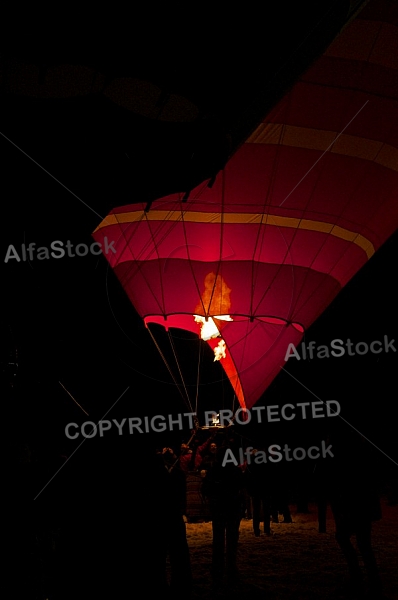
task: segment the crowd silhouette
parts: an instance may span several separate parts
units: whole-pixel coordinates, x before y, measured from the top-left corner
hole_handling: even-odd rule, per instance
[[[252,518],[254,536],[272,536],[272,523],[292,523],[291,473],[275,464],[254,461],[258,448],[251,451],[252,460],[237,464],[224,462],[228,448],[238,457],[239,440],[232,435],[217,440],[213,434],[203,441],[197,436],[177,450],[167,447],[154,451],[150,443],[134,455],[126,442],[120,439],[118,444],[92,444],[80,453],[79,468],[69,463],[67,456],[57,456],[50,461],[34,456],[28,444],[22,441],[16,445],[14,472],[14,543],[10,547],[11,555],[27,577],[17,580],[23,597],[29,598],[28,590],[35,589],[38,600],[65,600],[91,597],[106,598],[145,587],[147,594],[154,593],[159,598],[189,598],[194,587],[185,522],[211,521],[213,539],[210,575],[216,586],[236,581],[239,576],[238,551],[241,520]],[[371,540],[372,523],[381,516],[374,456],[367,441],[358,434],[331,435],[335,458],[319,460],[311,473],[312,492],[318,504],[319,533],[326,531],[326,505],[330,505],[335,522],[336,540],[346,564],[352,591],[359,597],[367,591],[370,598],[383,598],[381,578]],[[63,477],[54,479],[43,494],[42,487],[59,468],[63,470]],[[300,506],[308,507],[301,490],[294,500]],[[364,567],[362,572],[358,553],[351,541],[354,535]],[[188,485],[192,474],[196,479],[195,494]],[[38,497],[32,505],[31,497]]]

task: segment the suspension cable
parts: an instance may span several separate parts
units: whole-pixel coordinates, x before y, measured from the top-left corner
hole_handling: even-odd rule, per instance
[[[191,402],[190,404],[189,397],[188,398],[188,403],[187,403],[187,399],[182,392],[180,388],[180,385],[177,381],[169,365],[165,356],[156,340],[149,327],[147,327],[147,328],[154,343],[170,375],[180,394],[185,404],[186,403],[187,404],[191,411],[192,411]]]
[[[201,354],[202,346],[200,338],[199,340],[199,353],[198,358],[197,379],[196,387],[195,408],[195,413],[197,416],[198,412],[198,406],[199,386],[200,373],[201,359]]]
[[[182,384],[183,385],[186,396],[186,400],[192,413],[193,411],[189,396],[185,383],[183,375],[180,367],[175,349],[174,343],[170,331],[168,331],[168,336],[172,350],[173,350],[174,358],[178,369]]]

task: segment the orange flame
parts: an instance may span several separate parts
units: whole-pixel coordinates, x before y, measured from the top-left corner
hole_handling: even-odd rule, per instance
[[[201,296],[202,300],[196,307],[193,313],[204,316],[213,315],[229,315],[231,304],[230,296],[231,290],[226,284],[221,274],[216,277],[214,271],[206,275],[204,282],[205,288]]]
[[[231,305],[230,296],[231,289],[226,284],[221,275],[216,276],[213,272],[206,274],[204,283],[205,288],[201,297],[203,301],[196,306],[194,317],[195,321],[200,323],[201,333],[201,339],[208,340],[221,336],[220,331],[223,321],[233,321],[228,313]],[[219,360],[226,357],[226,348],[225,341],[221,340],[218,344],[218,346],[214,348],[215,360]],[[211,312],[213,316],[208,316]],[[206,316],[202,316],[204,312]]]

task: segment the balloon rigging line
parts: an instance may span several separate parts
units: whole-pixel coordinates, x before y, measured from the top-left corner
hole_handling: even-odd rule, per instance
[[[164,313],[165,309],[165,302],[163,282],[162,271],[162,266],[159,254],[159,250],[154,237],[150,223],[146,214],[145,213],[145,217],[148,227],[152,240],[153,245],[155,249],[157,257],[157,261],[159,273],[160,286],[161,292],[161,302],[163,310]]]
[[[133,256],[134,264],[136,266],[136,270],[132,275],[133,268],[130,268],[129,272],[124,279],[124,284],[122,283],[124,287],[128,285],[137,274],[138,272],[143,277],[144,281],[158,306],[160,311],[164,311],[161,305],[148,282],[148,281],[143,272],[143,264],[140,264],[139,260],[140,258],[142,263],[146,260],[134,255],[129,243],[139,226],[143,222],[145,214],[143,214],[140,220],[136,223],[136,227],[127,238],[126,231],[122,229],[120,221],[118,219],[117,215],[115,215],[116,220],[122,232],[121,234],[124,239],[125,244],[125,248],[129,248],[130,251]],[[155,240],[147,219],[146,219],[151,237],[153,243],[156,248]],[[143,253],[144,249],[140,252]],[[109,262],[108,267],[109,269]]]
[[[210,298],[208,306],[208,310],[210,310],[217,284],[217,281],[220,273],[222,261],[223,248],[224,234],[224,216],[225,194],[225,174],[223,170],[222,175],[222,180],[221,201],[220,224],[220,253],[215,277],[213,287]],[[223,300],[222,296],[223,286],[221,281],[220,309],[219,309],[221,313],[221,304]],[[204,314],[208,314],[207,310]]]
[[[61,386],[70,397],[83,412],[88,416],[89,416],[89,414],[75,399],[71,394],[59,380],[59,383]]]
[[[200,291],[193,272],[189,254],[188,243],[186,237],[184,213],[188,211],[187,208],[184,212],[181,206],[181,218],[173,222],[171,226],[167,227],[169,224],[169,219],[165,219],[155,232],[158,237],[158,240],[155,239],[155,234],[150,225],[150,221],[145,213],[137,224],[136,230],[141,222],[142,223],[145,218],[153,245],[159,258],[158,248],[167,237],[170,236],[173,229],[177,227],[179,223],[182,223],[184,234],[186,241],[188,258],[192,273],[199,296],[200,296]],[[164,307],[162,307],[142,271],[143,267],[139,264],[139,260],[143,263],[146,258],[142,256],[146,248],[150,252],[150,241],[145,245],[138,256],[132,256],[137,267],[137,271],[141,274],[149,290],[158,306],[160,311],[164,313]],[[131,273],[133,269],[130,269],[125,285],[131,282],[136,273],[133,276]],[[123,231],[123,236],[125,237],[126,247],[129,247],[129,240]],[[173,210],[169,209],[169,215],[177,214],[177,210]],[[160,272],[160,281],[162,286],[163,280]],[[163,305],[164,305],[163,288],[162,289],[162,295]],[[133,236],[134,232],[130,236],[130,240]],[[160,230],[165,229],[164,233]],[[162,237],[158,236],[162,233]]]
[[[59,472],[66,464],[72,457],[87,439],[86,436],[79,445],[65,461],[61,466],[50,479],[40,491],[33,499],[35,501],[47,487]],[[96,430],[97,426],[112,409],[128,390],[131,386],[128,386],[111,407],[107,411],[101,418],[91,431],[90,436]]]
[[[263,213],[257,235],[252,261],[252,285],[250,307],[250,311],[251,317],[258,310],[261,304],[282,270],[285,264],[286,257],[291,256],[290,252],[290,248],[281,230],[280,234],[287,248],[286,253],[282,262],[279,266],[267,288],[259,300],[255,309],[253,308],[254,298],[254,290],[257,283],[260,271],[260,258],[262,250],[265,245],[265,236],[268,230],[268,221],[270,217],[269,210],[272,204],[268,200],[272,193],[276,178],[276,174],[280,158],[281,141],[284,135],[284,128],[282,128],[280,135],[276,153],[273,162],[271,179],[266,192],[263,207]],[[291,319],[291,311],[294,295],[295,281],[295,277],[293,261],[291,261],[292,273],[292,295],[288,314],[286,316],[287,321]],[[259,257],[257,267],[255,257],[258,246],[259,248]],[[290,101],[290,96],[288,96],[288,104]],[[265,222],[263,221],[264,215],[266,218]],[[266,209],[267,213],[265,214]]]
[[[168,470],[169,473],[171,473],[178,463],[182,455],[180,452],[180,455],[176,460],[171,466]],[[194,432],[193,430],[193,432],[188,442],[187,441],[187,446],[189,447],[191,443],[196,436],[198,427],[197,426]]]
[[[147,328],[154,344],[162,359],[176,387],[180,393],[184,402],[186,402],[186,398],[184,398],[184,396],[181,392],[179,384],[178,384],[173,372],[170,367],[169,363],[167,361],[165,356],[162,351],[153,334],[149,326]]]
[[[267,289],[266,289],[257,305],[256,310],[257,310],[284,266],[286,258],[291,255],[291,250],[301,223],[304,217],[300,217],[299,221],[289,244],[285,241],[287,248],[285,256]],[[368,100],[351,120],[335,138],[329,148],[336,142],[338,138],[369,101]],[[283,133],[281,133],[277,147],[277,154],[274,161],[273,170],[273,177],[275,177],[276,170],[275,165],[281,147],[280,142],[283,136]],[[327,151],[328,147],[324,152],[302,178],[299,183],[303,180]],[[310,267],[307,267],[307,272],[301,287],[302,290],[311,270]],[[327,242],[327,236],[312,263],[313,264],[318,255]],[[315,187],[307,200],[305,210],[307,209],[315,189]],[[280,207],[299,184],[298,183],[295,187],[279,206]],[[294,282],[294,266],[292,260],[292,268],[293,284]],[[294,316],[290,313],[289,320],[293,320]],[[293,291],[290,307],[291,309],[293,302]],[[348,198],[346,205],[347,207],[349,204],[349,200]],[[330,273],[335,266],[335,265],[330,268]],[[345,207],[343,207],[340,216],[343,212]],[[266,202],[264,205],[264,211],[266,207]],[[284,237],[282,231],[280,236]],[[290,100],[290,95],[288,98],[288,103]],[[318,175],[318,180],[319,182],[320,175]],[[324,278],[324,281],[327,277],[327,274]],[[321,284],[319,282],[318,287],[319,288]],[[311,296],[316,292],[316,289]],[[293,285],[292,290],[294,290]]]
[[[366,440],[393,463],[398,466],[398,463],[382,450],[361,432],[357,429],[348,421],[341,416],[341,414],[336,415],[341,419],[362,437]],[[326,403],[300,381],[295,377],[283,366],[281,368],[291,377],[305,389],[316,398],[326,406]]]
[[[8,141],[23,154],[41,169],[72,195],[88,208],[102,220],[105,218],[102,216],[86,203],[54,176],[47,170],[24,151],[16,144],[6,136],[0,131],[0,135],[4,137]]]
[[[141,275],[149,291],[152,295],[160,311],[164,313],[164,310],[156,297],[154,292],[151,287],[146,277],[143,272],[144,265],[140,265],[138,260],[133,256],[134,263],[137,268],[134,274],[131,274],[133,270],[132,267],[128,274],[121,283],[123,287],[127,287],[127,286],[138,273]],[[110,267],[108,262],[108,271]],[[126,243],[126,247],[128,247],[128,243]],[[133,255],[131,248],[130,250]]]
[[[198,359],[197,378],[196,389],[195,408],[195,412],[196,416],[198,412],[198,405],[199,385],[200,375],[201,355],[201,346],[202,348],[201,340],[199,340],[199,350]]]
[[[300,180],[285,198],[279,206],[280,208],[284,203],[301,183],[307,176],[322,158],[329,150],[335,143],[347,128],[363,109],[369,101],[368,99],[363,105],[351,119],[342,130],[321,155],[307,172]]]
[[[323,156],[342,134],[345,130],[369,101],[368,99],[361,108],[337,136],[329,146],[317,160],[311,168],[307,172],[279,206],[279,208],[315,166]],[[290,252],[301,222],[303,218],[300,218],[299,223],[296,228],[292,239],[287,247],[287,252],[278,270],[273,279],[274,282],[276,278],[285,262],[286,259]],[[327,277],[346,253],[349,250],[347,249],[336,263],[330,269],[329,273],[324,277],[324,281]],[[325,238],[324,242],[314,258],[312,263],[312,265],[327,242],[327,238]],[[257,309],[266,295],[273,282],[272,282],[261,298],[257,305]],[[300,288],[303,289],[306,280],[311,269],[309,265],[305,278]],[[320,282],[317,288],[311,295],[311,297],[316,293],[321,284]],[[307,208],[311,198],[311,195],[307,201]],[[293,315],[291,315],[289,320],[293,320]],[[294,278],[294,269],[292,264],[293,276]],[[349,203],[349,198],[346,204],[347,207]],[[344,210],[343,206],[340,217]],[[305,302],[307,303],[309,299]],[[314,193],[314,189],[312,193]]]
[[[256,252],[259,247],[258,259],[258,263],[261,262],[261,253],[265,245],[265,236],[269,229],[267,227],[270,216],[270,210],[272,206],[272,197],[279,167],[282,143],[285,133],[285,129],[283,126],[280,132],[275,154],[272,161],[271,170],[271,176],[265,191],[263,206],[263,210],[258,228],[253,254],[252,263],[252,284],[250,304],[250,313],[252,316],[258,308],[263,298],[254,310],[253,308],[254,298],[254,290],[258,280],[260,269],[260,264],[256,265]],[[291,102],[291,95],[287,95],[287,108],[282,107],[282,110],[287,110]],[[281,264],[279,268],[274,276],[273,281],[277,278],[282,268]],[[284,239],[282,232],[281,237]],[[286,240],[284,240],[286,245]]]
[[[189,267],[191,271],[192,276],[197,292],[199,298],[201,303],[205,318],[208,314],[204,305],[203,299],[201,294],[199,285],[196,279],[189,248],[188,239],[186,229],[186,224],[184,220],[184,213],[181,207],[181,220],[187,254]]]
[[[301,285],[301,289],[296,294],[297,297],[295,309],[295,314],[299,314],[315,295],[328,278],[339,263],[344,258],[351,248],[351,244],[354,243],[360,234],[359,230],[354,240],[351,240],[350,244],[335,261],[327,273],[323,273],[322,280],[318,282],[317,286],[303,304],[298,309],[298,305],[301,293],[304,288],[313,266],[316,260],[324,249],[328,241],[328,236],[325,236],[324,240],[312,260],[311,264],[308,265],[306,273]],[[351,192],[351,197],[348,197],[344,206],[342,206],[340,213],[333,216],[328,214],[328,220],[332,220],[335,219],[334,224],[329,234],[336,225],[338,221],[342,216],[347,207],[349,207],[352,197],[355,192]],[[300,221],[289,244],[289,251],[293,244],[301,222],[303,218],[300,218]],[[307,209],[313,195],[317,184],[319,182],[320,174],[319,174],[317,182],[315,185],[311,195],[308,199],[304,212]],[[359,183],[356,192],[360,187],[362,183]],[[294,314],[290,317],[294,320]],[[375,212],[378,211],[376,207]]]
[[[251,314],[252,315],[258,310],[267,293],[279,276],[285,265],[285,261],[288,256],[291,258],[291,251],[290,253],[291,244],[288,244],[283,232],[278,228],[280,234],[286,246],[286,252],[282,262],[278,267],[270,283],[253,310],[254,290],[258,280],[260,270],[258,264],[256,271],[255,277],[253,278],[255,262],[255,254],[258,245],[260,233],[262,233],[259,254],[259,263],[262,250],[265,246],[265,236],[269,230],[268,223],[271,216],[269,211],[272,206],[272,197],[277,177],[277,173],[281,158],[281,151],[283,139],[285,135],[285,127],[282,127],[279,137],[275,155],[272,162],[271,178],[266,191],[263,206],[263,213],[260,224],[256,241],[255,252],[253,253],[252,274],[252,279]],[[293,303],[295,283],[295,277],[293,261],[291,259],[292,275],[292,295],[287,319],[291,320],[291,315],[290,311]],[[287,95],[286,106],[280,109],[285,112],[290,109],[291,101],[291,95]],[[263,220],[264,215],[266,216],[265,224]],[[268,213],[265,215],[266,209]],[[264,225],[263,229],[260,225]]]
[[[336,259],[334,263],[327,272],[324,272],[322,278],[305,301],[299,308],[298,305],[301,292],[304,287],[312,266],[319,255],[326,245],[328,238],[326,237],[313,260],[309,266],[300,290],[297,295],[296,307],[296,314],[301,312],[304,308],[318,292],[321,287],[331,274],[332,272],[343,259],[351,249],[352,245],[361,234],[358,232],[354,240],[350,241],[350,245],[347,246]],[[331,300],[333,300],[335,296],[334,292],[331,292],[332,296]],[[350,205],[348,199],[346,206]],[[341,290],[345,284],[339,289]],[[292,320],[295,318],[292,315]],[[351,280],[349,279],[346,283],[347,283]],[[344,208],[340,215],[343,213]]]
[[[172,336],[170,332],[171,331],[168,331],[168,335],[170,343],[171,346],[173,351],[174,357],[184,389],[189,407],[191,411],[192,413],[193,411],[189,396],[185,383],[183,375],[179,364],[177,355],[175,349]]]
[[[149,220],[145,210],[137,226],[145,219],[148,224],[148,226],[154,246],[160,246],[165,239],[170,236],[174,228],[183,220],[183,216],[185,212],[189,212],[189,208],[183,209],[181,205],[181,198],[175,204],[180,208],[168,209],[168,215],[171,217],[181,211],[181,219],[172,220],[172,224],[170,227],[170,217],[165,217],[164,219],[159,225],[156,231],[158,239],[156,243],[154,235],[149,225]],[[142,256],[147,249],[151,252],[150,240],[142,248],[140,256],[136,257],[136,260],[145,260]],[[208,187],[204,184],[203,188],[195,199]],[[161,203],[157,208],[161,209]],[[130,240],[134,234],[134,233],[130,236]],[[159,237],[161,233],[163,237]],[[162,231],[164,229],[164,234]]]
[[[147,328],[154,343],[172,379],[182,398],[184,403],[186,403],[186,399],[182,393],[179,385],[169,365],[165,356],[157,342],[149,327],[149,325]],[[188,398],[189,407],[191,408],[190,404]]]
[[[319,19],[313,27],[291,53],[273,75],[273,79],[271,81],[279,78],[280,74],[299,51],[307,42],[317,29],[322,22],[324,22],[328,18],[334,7],[330,7]],[[253,114],[258,106],[258,99],[253,99],[250,103],[248,107],[244,113],[240,122],[244,123],[247,118]],[[354,19],[355,15],[363,8],[359,8],[356,13],[350,8],[348,14],[349,20]],[[264,91],[262,91],[261,96],[264,97]],[[359,0],[360,5],[364,0]],[[370,0],[365,0],[366,4]],[[268,87],[266,91],[268,97]]]

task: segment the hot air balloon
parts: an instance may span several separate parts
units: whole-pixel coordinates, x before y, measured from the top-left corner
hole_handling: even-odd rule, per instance
[[[297,345],[310,325],[319,317],[340,291],[398,227],[398,140],[397,41],[392,11],[370,3],[335,40],[327,50],[273,109],[213,181],[205,182],[187,194],[174,194],[156,200],[148,211],[145,202],[114,208],[92,234],[97,242],[113,241],[115,251],[105,255],[135,308],[147,325],[154,323],[196,333],[213,348],[215,361],[220,359],[242,409],[251,409],[283,366],[289,345]]]

